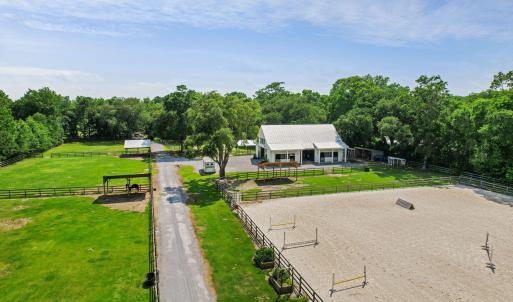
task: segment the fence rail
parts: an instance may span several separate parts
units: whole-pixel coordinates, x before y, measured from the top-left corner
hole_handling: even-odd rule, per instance
[[[149,272],[147,277],[153,278],[153,286],[150,287],[150,296],[149,298],[150,302],[158,302],[160,297],[159,294],[159,282],[158,261],[156,233],[155,218],[154,204],[153,183],[152,177],[150,177],[150,183],[149,188],[150,195],[148,216],[149,220],[149,228],[148,232],[149,236]],[[150,159],[148,164],[149,172],[152,176],[152,169],[153,171],[151,154],[150,152]]]
[[[461,176],[469,178],[476,180],[482,180],[486,182],[497,183],[502,184],[508,186],[513,186],[513,181],[508,181],[503,179],[499,179],[488,176],[477,174],[469,172],[463,172]]]
[[[51,153],[49,154],[51,158],[57,158],[78,157],[83,157],[104,156],[113,156],[134,155],[146,155],[150,152],[144,151],[145,152],[139,151],[122,151],[100,152],[91,152],[85,151],[83,152],[57,152]]]
[[[0,190],[0,199],[23,198],[33,198],[40,197],[61,196],[84,195],[98,195],[104,193],[104,187],[102,186],[92,186],[90,187],[71,187],[49,188],[36,188],[18,189],[14,189]],[[125,185],[121,186],[110,186],[105,189],[107,193],[124,193],[128,192]],[[140,191],[145,192],[150,191],[150,186],[145,184],[140,184]]]
[[[0,167],[3,167],[14,164],[15,163],[27,158],[37,157],[42,158],[44,154],[36,152],[38,153],[36,153],[22,154],[11,158],[4,161],[0,162]]]
[[[499,183],[495,182],[487,181],[481,178],[474,178],[463,175],[459,177],[459,183],[461,184],[470,186],[502,194],[513,196],[513,185],[506,185]]]
[[[271,199],[315,195],[332,194],[336,193],[373,190],[402,188],[409,187],[426,186],[454,184],[458,183],[458,177],[439,177],[437,178],[426,178],[411,180],[396,181],[392,182],[372,183],[353,184],[332,186],[311,187],[284,189],[269,190],[257,192],[239,192],[241,201],[247,201]]]
[[[316,168],[294,169],[278,169],[257,171],[239,172],[231,172],[227,173],[226,178],[234,180],[265,179],[268,179],[284,177],[295,177],[314,176],[330,174],[336,174],[351,173],[355,169],[362,169],[355,167],[324,167],[322,168]]]
[[[446,174],[452,175],[456,175],[457,173],[456,169],[436,165],[432,164],[427,164],[426,169],[429,170]],[[407,160],[406,163],[406,167],[410,167],[416,169],[422,169],[424,168],[424,164],[420,162],[411,161]]]
[[[232,209],[236,212],[239,219],[244,228],[255,244],[259,247],[269,247],[274,250],[275,258],[275,265],[286,269],[289,271],[292,282],[293,289],[295,294],[306,297],[313,302],[323,302],[323,299],[319,295],[301,275],[297,270],[285,257],[281,252],[256,224],[236,202],[236,193],[227,191],[225,188],[218,187],[226,201],[230,203]]]

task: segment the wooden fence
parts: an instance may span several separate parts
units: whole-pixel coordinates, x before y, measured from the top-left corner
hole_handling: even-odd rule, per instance
[[[275,258],[275,266],[281,267],[287,269],[291,277],[293,289],[295,294],[306,297],[313,302],[323,302],[323,299],[319,295],[301,275],[293,265],[287,260],[278,247],[276,247],[266,235],[246,213],[242,208],[237,205],[236,198],[236,193],[227,191],[226,188],[218,187],[226,201],[232,206],[232,208],[236,213],[242,225],[255,244],[259,247],[269,247],[274,250]]]
[[[70,187],[48,188],[38,188],[18,189],[14,189],[0,190],[0,199],[23,198],[50,197],[51,196],[63,196],[86,195],[99,195],[104,193],[104,186],[91,186],[89,187]],[[125,185],[120,186],[108,186],[108,193],[127,193],[128,191]],[[140,184],[140,191],[145,192],[150,191],[150,186],[145,184]]]
[[[263,170],[259,171],[239,172],[229,172],[226,174],[226,178],[233,180],[265,179],[279,178],[284,177],[293,177],[316,176],[330,174],[336,174],[351,173],[355,169],[360,169],[362,168],[344,167],[324,167],[322,168],[316,168],[294,169],[283,169]]]
[[[120,156],[127,155],[129,156],[134,155],[132,156],[139,155],[148,155],[149,152],[145,151],[146,152],[138,151],[122,151],[100,152],[89,152],[85,151],[83,152],[58,152],[50,153],[50,157],[53,158],[59,158],[78,157],[82,157],[105,156]]]
[[[154,204],[153,183],[152,177],[150,177],[149,191],[150,193],[148,217],[149,221],[149,228],[148,232],[149,238],[149,255],[148,260],[149,268],[149,272],[147,275],[147,281],[153,281],[150,288],[149,287],[150,292],[149,299],[150,302],[158,302],[160,298],[159,293],[159,280],[158,261],[157,246],[155,218]],[[151,152],[148,164],[149,173],[152,175],[152,163]],[[152,278],[152,280],[148,279]]]
[[[463,172],[461,176],[473,179],[473,180],[477,180],[481,181],[482,180],[486,182],[496,183],[501,184],[508,186],[513,186],[513,181],[508,181],[503,179],[499,179],[488,176],[477,174],[469,172]]]
[[[493,181],[484,180],[483,178],[474,178],[463,175],[459,177],[459,183],[465,185],[475,187],[489,191],[507,195],[513,196],[513,185],[507,185]]]
[[[4,161],[0,162],[0,167],[4,167],[15,163],[27,158],[38,157],[38,158],[42,158],[43,156],[43,154],[38,152],[34,152],[36,153],[23,154],[13,157]]]
[[[314,195],[333,194],[337,193],[361,191],[390,189],[410,187],[426,186],[443,185],[454,184],[458,183],[458,177],[439,177],[437,178],[428,178],[378,183],[371,183],[353,184],[330,186],[297,188],[270,190],[268,190],[257,192],[239,192],[241,201],[247,201],[271,199]]]

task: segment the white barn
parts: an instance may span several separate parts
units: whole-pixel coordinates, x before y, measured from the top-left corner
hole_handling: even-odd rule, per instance
[[[270,162],[286,162],[295,161],[300,163],[307,162],[324,163],[345,162],[347,159],[347,152],[348,146],[342,141],[335,128],[332,124],[318,124],[314,125],[261,125],[256,143],[256,157],[265,159]]]

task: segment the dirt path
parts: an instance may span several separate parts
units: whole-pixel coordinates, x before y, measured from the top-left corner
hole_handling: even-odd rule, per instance
[[[205,279],[204,260],[201,255],[200,250],[189,215],[189,209],[185,204],[185,196],[178,175],[178,168],[169,155],[165,154],[158,154],[156,158],[158,170],[158,181],[161,192],[157,204],[157,234],[160,300],[173,302],[178,301],[189,302],[215,301],[214,295],[210,292]],[[152,145],[152,151],[162,151],[162,145],[156,144]]]

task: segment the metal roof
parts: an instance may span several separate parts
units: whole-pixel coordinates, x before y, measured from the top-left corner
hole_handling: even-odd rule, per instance
[[[344,147],[345,146],[337,142],[333,141],[334,142],[314,142],[314,145],[316,149],[343,149]]]
[[[268,144],[269,148],[274,151],[279,151],[294,150],[298,150],[303,149],[303,145],[299,144]]]
[[[271,150],[275,150],[272,146],[285,145],[289,145],[294,147],[294,149],[315,149],[314,143],[318,144],[325,143],[336,143],[343,148],[347,148],[347,145],[342,141],[335,128],[332,124],[304,124],[302,125],[262,125],[261,130],[265,139]],[[281,150],[290,150],[288,147]]]
[[[146,140],[125,140],[124,144],[124,148],[126,149],[145,148],[150,148],[151,145],[151,141],[148,139],[144,139]]]

